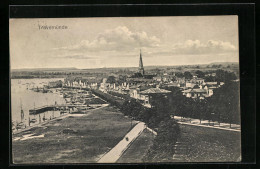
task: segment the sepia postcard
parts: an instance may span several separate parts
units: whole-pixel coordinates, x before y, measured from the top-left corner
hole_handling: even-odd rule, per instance
[[[9,20],[10,46],[10,79],[12,142],[12,164],[109,163],[131,163],[228,162],[241,162],[240,91],[239,66],[238,15],[222,15],[220,16],[179,16],[157,17],[99,17],[77,18],[39,18],[29,19],[22,18]]]

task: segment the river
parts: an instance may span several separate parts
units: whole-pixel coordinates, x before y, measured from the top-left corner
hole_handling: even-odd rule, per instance
[[[11,79],[11,117],[14,124],[21,122],[21,108],[24,112],[24,123],[28,126],[29,122],[29,118],[31,119],[33,118],[37,119],[37,123],[39,123],[39,115],[35,116],[31,115],[29,116],[29,109],[32,109],[43,106],[57,103],[58,104],[64,104],[65,102],[64,98],[62,97],[57,93],[47,93],[35,92],[29,89],[33,87],[43,87],[43,85],[47,85],[49,81],[55,81],[60,80],[64,81],[64,79],[58,78],[53,78],[51,79]],[[59,116],[59,112],[56,112],[52,113],[48,112],[45,114],[47,119],[51,117],[49,116],[53,116],[55,117]]]

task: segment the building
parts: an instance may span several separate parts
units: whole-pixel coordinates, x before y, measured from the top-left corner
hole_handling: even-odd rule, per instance
[[[193,99],[197,98],[202,99],[208,94],[208,91],[205,89],[195,88],[197,89],[192,88],[194,89],[189,89],[182,91],[185,96],[189,98],[195,98]]]
[[[153,96],[158,95],[162,95],[166,97],[168,96],[166,95],[172,92],[164,89],[156,88],[150,88],[146,90],[140,92],[141,98],[142,98],[144,102],[143,101],[143,105],[150,108],[151,106],[151,100]]]
[[[139,73],[143,74],[142,75],[143,77],[145,73],[143,65],[142,56],[141,50],[140,49],[140,53],[139,66]]]
[[[162,77],[160,76],[156,76],[152,78],[154,79],[152,80],[159,82],[163,81],[162,80]]]
[[[192,98],[197,99],[195,98],[204,99],[205,97],[209,97],[213,95],[213,89],[208,87],[207,85],[201,85],[198,87],[196,87],[182,91],[184,93],[182,94],[189,98]]]
[[[138,100],[145,106],[151,108],[151,98],[155,95],[162,95],[167,96],[165,95],[172,92],[164,89],[157,88],[153,88],[148,86],[140,86],[132,89],[130,89],[130,97],[134,98]]]
[[[134,85],[130,87],[130,93],[129,91],[130,97],[131,97],[135,99],[142,100],[144,100],[140,93],[141,92],[150,88],[152,87],[148,86],[144,86],[138,85]]]

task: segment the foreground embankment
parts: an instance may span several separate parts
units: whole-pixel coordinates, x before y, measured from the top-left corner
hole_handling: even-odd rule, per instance
[[[13,163],[80,163],[97,162],[103,155],[114,147],[136,123],[125,116],[114,107],[109,106],[95,110],[91,110],[87,114],[79,115],[79,114],[56,120],[50,122],[23,132],[13,135],[12,149],[13,155]]]

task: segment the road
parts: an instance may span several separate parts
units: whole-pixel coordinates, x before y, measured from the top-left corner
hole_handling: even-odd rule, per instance
[[[123,139],[113,148],[107,153],[103,156],[101,158],[98,162],[99,163],[115,163],[121,156],[124,152],[130,145],[143,131],[146,127],[145,123],[141,122],[139,122],[131,131],[127,133]]]

